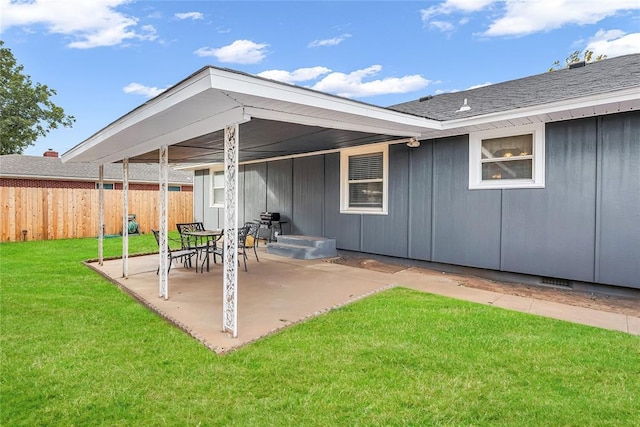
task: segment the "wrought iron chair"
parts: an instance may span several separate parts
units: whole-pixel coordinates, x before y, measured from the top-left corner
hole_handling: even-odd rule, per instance
[[[185,232],[196,231],[205,231],[204,224],[201,222],[195,222],[191,223],[178,223],[176,224],[180,237],[183,250],[193,248],[198,249],[202,249],[207,245],[201,244],[199,248],[197,246],[197,240],[192,236],[185,234]]]
[[[170,245],[167,243],[168,256],[169,262],[168,271],[169,273],[172,266],[173,259],[181,259],[184,265],[192,266],[190,261],[193,256],[197,254],[197,249],[171,249]],[[159,231],[151,229],[154,236],[159,248],[160,248],[160,242]],[[173,241],[177,242],[177,240],[172,239],[168,238],[168,241]],[[160,266],[158,266],[157,273],[158,275]]]
[[[247,270],[247,258],[246,249],[247,245],[246,244],[247,236],[249,235],[250,225],[246,224],[244,226],[238,229],[238,237],[237,241],[238,253],[239,257],[241,255],[243,259],[244,263],[244,267],[245,273]],[[240,262],[239,258],[237,262]]]
[[[253,249],[256,259],[259,262],[257,251],[257,247],[259,238],[260,224],[259,222],[247,222],[244,227],[247,228],[247,233],[244,240],[242,244],[242,250],[246,253],[246,249]],[[240,240],[238,244],[239,250],[241,245]]]

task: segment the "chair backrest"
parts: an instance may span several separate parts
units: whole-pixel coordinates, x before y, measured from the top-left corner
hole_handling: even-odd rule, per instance
[[[238,229],[238,244],[241,245],[245,245],[247,236],[249,235],[249,230],[250,228],[248,224],[244,224],[246,225]]]
[[[151,229],[152,232],[155,238],[157,244],[158,244],[159,247],[160,245],[159,231],[157,230]]]
[[[155,230],[153,229],[151,230],[154,235],[154,236],[159,248],[160,248],[160,243],[159,230]],[[168,255],[171,256],[172,250],[169,244],[169,242],[167,242],[167,247]]]
[[[194,222],[190,223],[177,223],[176,225],[179,233],[181,234],[185,232],[194,231],[203,231],[205,230],[203,222]]]
[[[190,223],[178,223],[176,224],[178,231],[180,235],[181,244],[183,249],[192,247],[195,243],[195,239],[193,239],[189,236],[184,234],[185,232],[196,231],[203,231],[205,230],[203,222],[194,222]]]
[[[258,241],[258,235],[260,228],[260,223],[252,222],[248,222],[244,224],[247,229],[247,236],[251,236],[253,238],[249,240],[251,241],[246,240],[248,244],[248,246],[256,246]]]

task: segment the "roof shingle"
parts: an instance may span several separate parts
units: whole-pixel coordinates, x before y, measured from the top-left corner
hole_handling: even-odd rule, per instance
[[[640,89],[640,54],[632,54],[590,63],[578,68],[557,70],[519,79],[463,91],[441,94],[391,106],[389,109],[437,120],[451,120],[471,117],[562,101],[637,87]],[[466,98],[470,109],[466,111],[458,111],[463,104]]]
[[[0,176],[22,177],[26,178],[86,180],[98,181],[98,165],[93,163],[63,163],[60,158],[52,157],[46,157],[12,154],[0,156]],[[129,163],[129,181],[143,183],[159,183],[159,165],[155,164]],[[121,182],[123,178],[123,171],[122,164],[111,163],[104,165],[104,181],[110,181]],[[193,184],[193,172],[169,169],[169,182],[175,184]]]

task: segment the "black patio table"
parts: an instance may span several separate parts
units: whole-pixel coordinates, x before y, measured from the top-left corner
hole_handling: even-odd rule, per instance
[[[203,257],[201,267],[201,272],[204,272],[204,266],[205,260],[207,265],[207,271],[209,271],[209,254],[214,254],[214,263],[216,263],[216,255],[220,255],[222,258],[222,251],[217,247],[217,243],[223,235],[225,231],[218,229],[220,230],[202,230],[184,231],[183,234],[194,237],[196,240],[196,248],[198,248],[198,255],[197,259],[199,259],[202,254]],[[196,265],[196,271],[197,269],[197,263]]]

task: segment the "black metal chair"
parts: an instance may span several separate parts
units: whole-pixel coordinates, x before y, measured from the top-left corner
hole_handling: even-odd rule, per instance
[[[196,249],[171,249],[170,245],[167,244],[169,264],[168,269],[169,273],[172,266],[173,259],[180,259],[186,267],[187,265],[191,266],[191,258],[198,253]],[[160,242],[159,231],[151,229],[154,236],[159,248],[160,248]],[[177,242],[177,240],[172,239],[168,238],[168,241],[173,241]],[[158,275],[160,266],[158,266],[157,273]]]
[[[259,262],[257,251],[257,247],[259,238],[260,224],[259,222],[248,222],[244,224],[247,229],[247,233],[244,240],[242,244],[242,250],[246,252],[247,249],[253,249],[256,259]],[[239,250],[241,245],[240,240],[238,244]]]
[[[247,258],[246,249],[247,245],[246,244],[247,236],[249,235],[249,231],[251,227],[249,224],[244,224],[246,225],[238,229],[238,237],[237,241],[238,253],[239,257],[241,255],[243,259],[244,263],[244,267],[245,273],[247,270]]]
[[[190,249],[192,248],[201,249],[207,245],[201,244],[199,248],[197,246],[197,240],[192,236],[185,234],[185,232],[196,231],[205,231],[204,224],[201,222],[194,222],[192,223],[177,223],[176,226],[178,231],[180,235],[181,243],[183,249]]]

